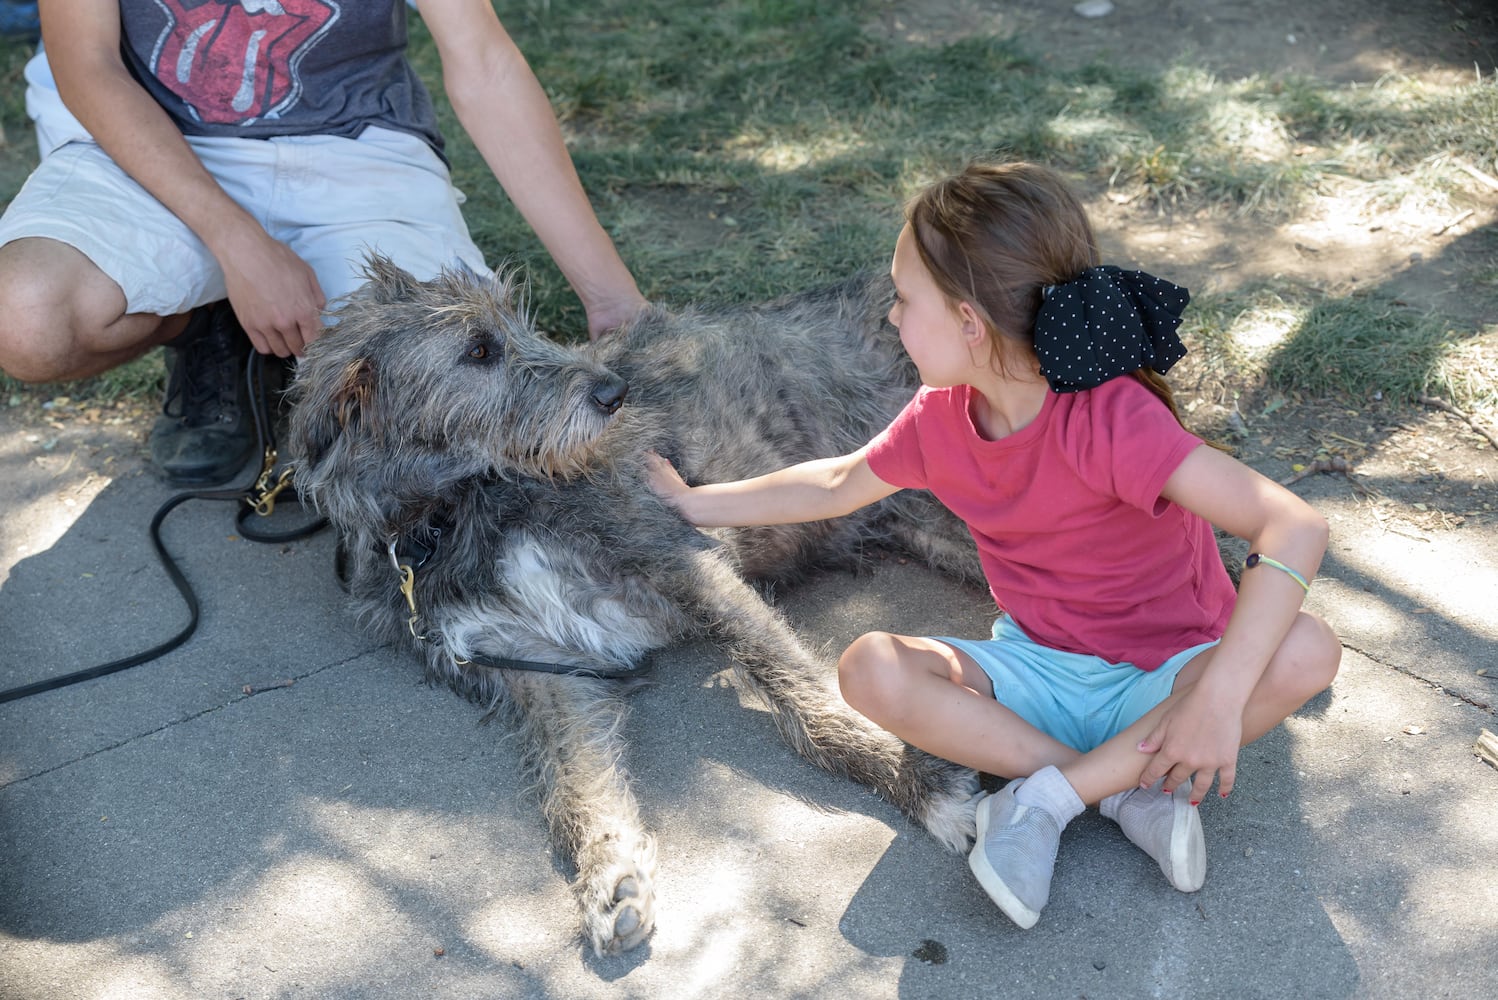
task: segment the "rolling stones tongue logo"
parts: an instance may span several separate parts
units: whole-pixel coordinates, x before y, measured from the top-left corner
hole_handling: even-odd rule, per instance
[[[257,119],[275,117],[297,103],[303,86],[297,71],[302,58],[340,14],[337,5],[320,0],[158,0],[170,19],[157,43],[152,63],[158,79],[188,105],[202,122],[216,124],[247,124]]]

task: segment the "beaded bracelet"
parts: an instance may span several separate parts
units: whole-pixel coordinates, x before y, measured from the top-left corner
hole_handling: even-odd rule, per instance
[[[1253,551],[1245,558],[1244,569],[1251,569],[1261,563],[1277,568],[1290,576],[1302,587],[1305,592],[1309,593],[1309,583],[1304,576],[1294,569],[1271,557]]]

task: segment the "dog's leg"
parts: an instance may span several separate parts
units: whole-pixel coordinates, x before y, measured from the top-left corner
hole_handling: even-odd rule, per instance
[[[977,789],[977,775],[969,769],[919,751],[871,723],[846,705],[831,686],[832,669],[808,651],[785,621],[716,552],[695,555],[688,603],[706,630],[734,660],[740,676],[765,700],[783,737],[802,755],[826,770],[870,786],[953,851],[965,850],[975,834],[973,796]]]
[[[987,585],[975,543],[966,526],[927,492],[918,490],[902,490],[882,502],[883,516],[893,542],[932,569],[957,581],[987,591]]]
[[[573,887],[583,914],[583,931],[597,954],[619,953],[637,946],[652,932],[655,920],[655,839],[643,829],[627,774],[621,762],[622,743],[618,732],[626,709],[614,682],[507,671],[502,674],[508,692],[502,704],[523,739],[528,763],[539,779],[542,807],[556,844],[574,860],[577,869]]]

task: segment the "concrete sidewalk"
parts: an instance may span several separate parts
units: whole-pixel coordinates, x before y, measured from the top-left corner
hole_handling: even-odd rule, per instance
[[[1498,545],[1475,532],[1401,533],[1369,518],[1339,479],[1296,487],[1334,521],[1334,547],[1309,600],[1344,636],[1343,670],[1333,689],[1242,755],[1235,795],[1203,805],[1210,873],[1200,894],[1177,894],[1113,826],[1090,813],[1066,832],[1050,904],[1034,930],[1019,931],[989,903],[964,864],[868,792],[813,770],[780,743],[763,709],[739,696],[716,649],[681,647],[660,658],[653,684],[633,698],[629,762],[647,823],[659,834],[661,910],[655,935],[633,954],[597,960],[576,939],[577,911],[506,735],[446,690],[422,686],[414,663],[370,642],[344,608],[332,571],[332,537],[268,546],[237,539],[230,504],[192,501],[168,517],[166,536],[203,602],[202,626],[183,648],[127,672],[0,706],[0,997],[10,1000],[81,998],[228,998],[1005,997],[1498,997],[1498,772],[1471,753],[1498,691]],[[24,426],[0,412],[0,689],[143,650],[179,628],[186,614],[149,548],[145,526],[170,491],[142,473],[133,428]],[[981,634],[989,622],[988,602],[913,567],[888,563],[867,577],[830,576],[780,598],[804,632],[836,648],[867,628]]]

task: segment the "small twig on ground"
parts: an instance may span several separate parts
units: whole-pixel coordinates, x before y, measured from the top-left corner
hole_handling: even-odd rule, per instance
[[[1373,497],[1377,493],[1352,477],[1352,465],[1346,459],[1339,456],[1323,458],[1319,458],[1291,476],[1280,480],[1280,485],[1289,486],[1309,476],[1320,473],[1340,473],[1346,478],[1349,484],[1361,497]]]
[[[1473,748],[1474,752],[1478,757],[1498,769],[1498,737],[1484,728]]]
[[[1476,422],[1470,415],[1439,398],[1427,396],[1419,396],[1418,401],[1424,405],[1441,410],[1456,416],[1466,421],[1472,429],[1486,439],[1493,447],[1498,448],[1498,438],[1495,438],[1494,434]]]
[[[1498,191],[1498,180],[1478,169],[1454,157],[1452,163],[1491,189]]]
[[[1440,236],[1455,226],[1474,214],[1474,210],[1468,209],[1449,220],[1432,234],[1436,236]]]
[[[294,683],[294,679],[285,679],[287,680],[272,683],[261,686],[255,686],[247,684],[243,686],[242,693],[247,696],[256,694],[271,690],[291,687]]]

